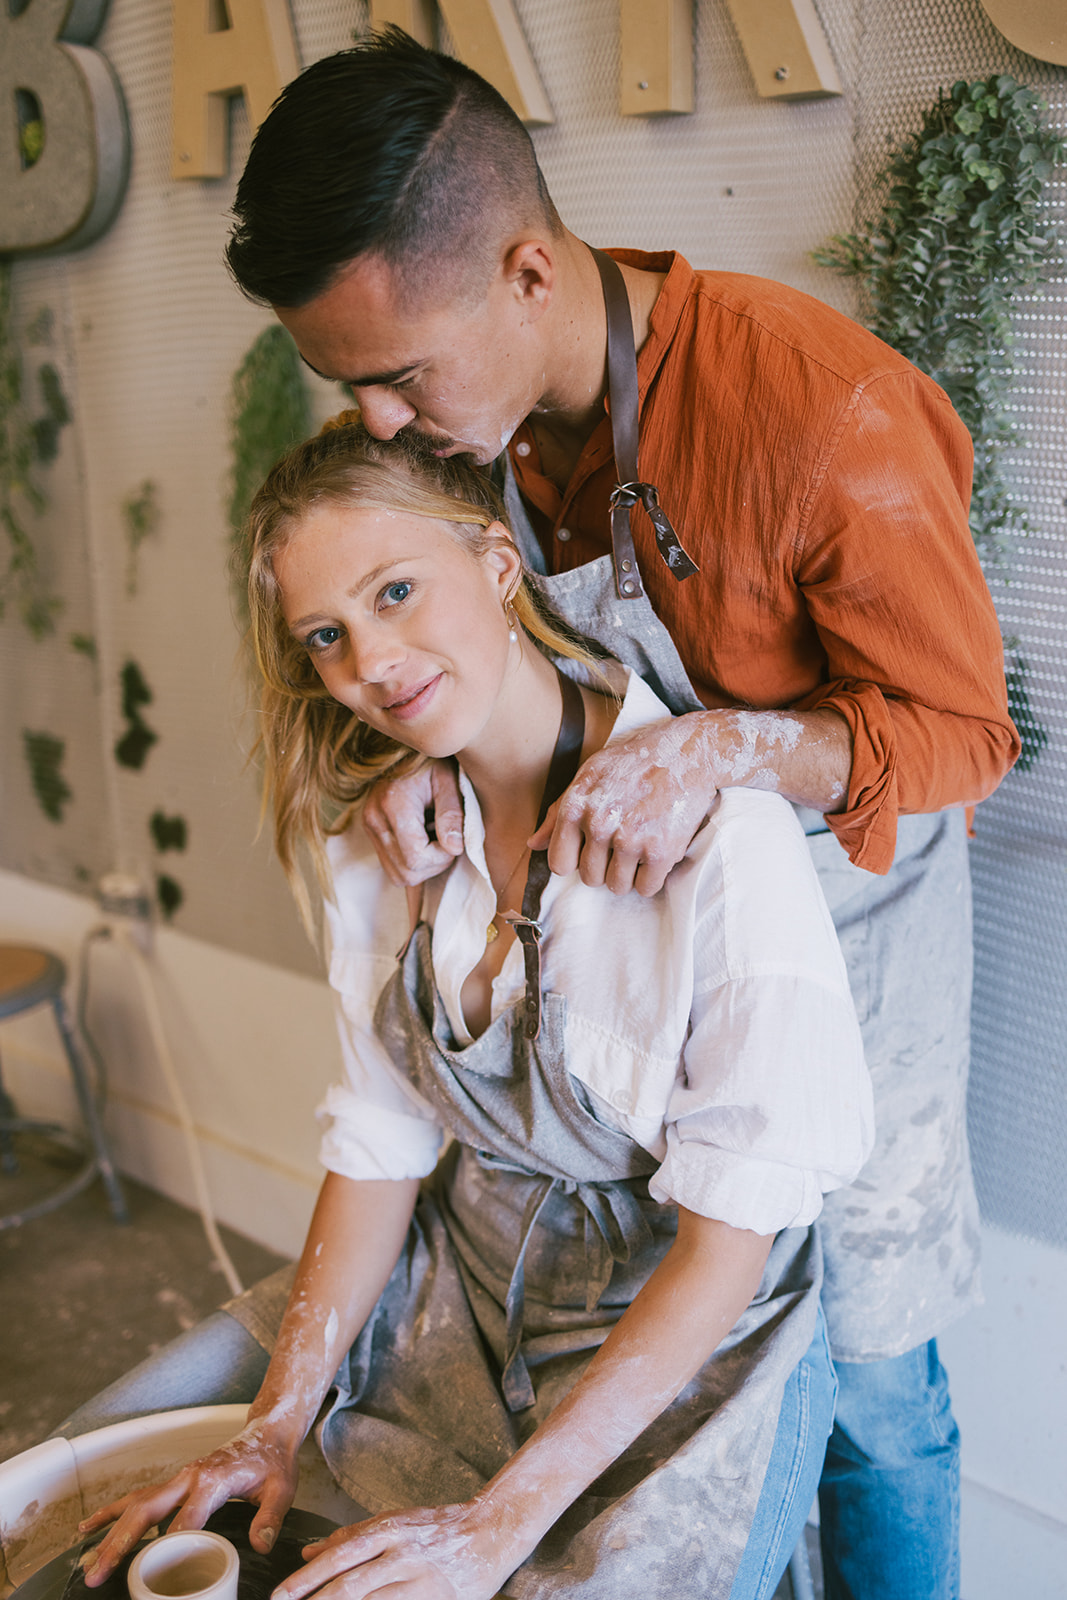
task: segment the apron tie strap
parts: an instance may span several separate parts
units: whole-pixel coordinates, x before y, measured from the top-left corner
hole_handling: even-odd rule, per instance
[[[608,1285],[616,1262],[627,1262],[653,1244],[652,1232],[632,1190],[624,1179],[599,1183],[586,1183],[564,1178],[544,1176],[533,1185],[524,1210],[519,1250],[506,1296],[505,1362],[500,1385],[509,1411],[521,1411],[533,1405],[536,1398],[522,1350],[525,1301],[525,1259],[529,1241],[548,1200],[554,1191],[576,1196],[583,1206],[587,1288],[585,1310],[592,1313]],[[479,1158],[485,1165],[521,1172],[525,1169],[483,1151]]]
[[[654,1244],[652,1232],[631,1187],[625,1181],[603,1184],[578,1184],[576,1192],[584,1207],[587,1277],[586,1311],[591,1312],[595,1309],[608,1285],[616,1262],[624,1264]],[[594,1251],[599,1258],[594,1265]]]
[[[505,1363],[501,1380],[502,1391],[509,1411],[515,1412],[527,1409],[534,1404],[535,1396],[527,1367],[521,1353],[525,1296],[525,1257],[530,1238],[539,1216],[551,1193],[560,1183],[559,1179],[545,1177],[533,1187],[524,1211],[520,1247],[505,1300],[506,1322]]]

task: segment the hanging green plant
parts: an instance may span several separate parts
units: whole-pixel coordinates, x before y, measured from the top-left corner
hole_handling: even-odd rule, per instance
[[[47,496],[39,480],[38,468],[55,457],[59,430],[70,421],[70,413],[55,366],[46,362],[39,367],[37,377],[44,409],[36,418],[29,411],[24,393],[22,357],[12,324],[11,262],[0,261],[0,526],[6,539],[6,552],[0,555],[0,618],[10,604],[33,637],[39,639],[53,632],[62,601],[50,593],[41,577],[37,551],[30,529],[47,504]],[[39,314],[34,325],[45,327]]]
[[[1003,561],[1014,536],[1029,526],[1025,508],[1013,497],[1004,473],[1004,454],[1021,442],[1008,408],[1013,379],[1013,305],[1020,294],[1034,291],[1058,257],[1057,244],[1043,200],[1043,188],[1066,146],[1042,121],[1045,108],[1031,90],[1004,76],[957,84],[924,115],[920,129],[891,155],[878,187],[882,209],[867,231],[836,236],[813,255],[818,263],[860,282],[866,325],[944,387],[975,442],[975,463],[970,525],[979,553],[988,561]],[[1027,769],[1047,741],[1047,734],[1029,710],[1022,657],[1013,656],[1016,702],[1028,705],[1020,769]]]
[[[308,435],[311,425],[310,405],[300,357],[289,334],[278,323],[263,329],[247,352],[233,378],[231,421],[231,492],[227,511],[238,568],[242,530],[253,495],[274,463],[293,445]],[[243,587],[235,574],[235,597],[242,617],[247,609]]]

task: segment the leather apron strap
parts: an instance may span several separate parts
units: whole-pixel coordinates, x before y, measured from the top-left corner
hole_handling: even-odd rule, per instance
[[[519,915],[509,914],[504,918],[514,929],[523,948],[526,984],[522,1029],[527,1039],[536,1039],[540,1031],[541,1005],[541,971],[540,942],[543,932],[539,919],[541,899],[550,876],[547,851],[533,851],[531,855],[521,911]],[[569,785],[578,770],[585,731],[584,707],[580,690],[575,682],[557,669],[562,699],[561,723],[540,806],[536,827],[540,828],[550,807]]]
[[[639,396],[635,345],[629,301],[622,273],[612,257],[590,246],[601,277],[607,321],[607,353],[611,426],[618,481],[611,497],[611,527],[616,589],[620,599],[637,599],[644,593],[630,525],[630,509],[640,498],[652,523],[659,552],[674,577],[680,581],[700,570],[683,548],[665,512],[660,508],[656,486],[640,481],[638,464]]]

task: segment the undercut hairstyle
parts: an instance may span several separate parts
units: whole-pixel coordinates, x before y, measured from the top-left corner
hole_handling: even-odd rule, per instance
[[[312,511],[325,506],[415,514],[441,523],[474,561],[512,541],[502,529],[503,507],[489,476],[464,458],[437,458],[417,439],[375,440],[353,410],[331,420],[319,435],[300,444],[275,465],[251,503],[242,547],[235,558],[247,583],[251,643],[261,678],[259,748],[264,768],[264,810],[272,809],[276,852],[292,888],[306,927],[312,932],[311,904],[298,860],[299,845],[306,845],[321,889],[330,892],[324,847],[327,836],[343,832],[376,781],[414,772],[427,758],[367,725],[329,694],[306,647],[289,632],[273,562]],[[610,695],[615,690],[598,663],[604,655],[553,613],[522,576],[507,603],[528,639],[548,655],[582,662]]]
[[[563,231],[524,125],[495,89],[456,59],[422,47],[396,27],[390,27],[310,66],[284,89],[255,136],[234,204],[236,221],[225,257],[242,292],[255,302],[296,310],[326,290],[344,267],[368,253],[382,258],[393,269],[401,295],[409,302],[430,293],[468,300],[482,293],[495,270],[500,242],[512,231],[536,226],[558,237]]]

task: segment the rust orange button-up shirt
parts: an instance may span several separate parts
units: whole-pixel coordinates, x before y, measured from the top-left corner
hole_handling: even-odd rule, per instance
[[[632,513],[635,543],[647,591],[707,707],[834,709],[847,720],[853,737],[853,762],[845,809],[826,820],[856,865],[885,873],[894,859],[897,815],[974,802],[991,792],[1018,755],[1018,737],[1008,714],[999,626],[967,525],[973,459],[969,436],[942,391],[896,352],[841,314],[789,287],[745,275],[693,271],[679,255],[615,250],[618,261],[667,275],[638,358],[641,478],[657,486],[661,502],[700,573],[680,583],[667,572],[642,507]],[[588,441],[564,495],[541,473],[537,445],[525,424],[511,442],[513,464],[523,496],[542,514],[549,570],[581,566],[610,549],[609,496],[616,477],[607,415]]]

